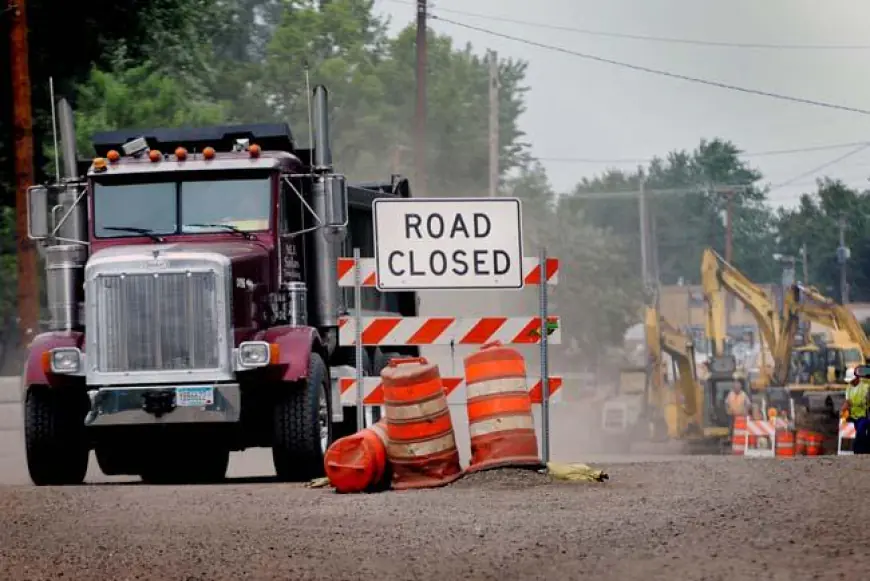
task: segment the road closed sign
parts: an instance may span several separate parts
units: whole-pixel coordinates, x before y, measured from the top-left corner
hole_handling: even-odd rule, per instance
[[[515,198],[486,198],[412,199],[376,199],[373,204],[377,288],[382,291],[453,289],[518,289],[523,287],[523,266],[521,201]]]

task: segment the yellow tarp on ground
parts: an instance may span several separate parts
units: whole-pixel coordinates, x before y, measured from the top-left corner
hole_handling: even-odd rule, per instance
[[[609,479],[608,474],[602,470],[594,469],[587,465],[579,463],[557,463],[551,462],[547,464],[547,472],[553,479],[557,480],[577,482],[602,482]]]

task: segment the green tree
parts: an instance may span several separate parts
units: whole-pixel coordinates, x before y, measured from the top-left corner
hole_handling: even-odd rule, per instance
[[[703,140],[693,152],[675,151],[633,172],[612,171],[580,182],[568,200],[573,208],[582,209],[591,223],[610,230],[628,244],[635,267],[640,271],[640,227],[637,193],[642,177],[645,182],[654,243],[651,253],[658,251],[661,280],[663,284],[672,284],[681,279],[691,283],[699,282],[701,253],[707,245],[724,254],[725,234],[725,213],[730,195],[732,205],[734,264],[748,276],[759,283],[778,279],[777,268],[772,258],[775,248],[774,216],[765,202],[765,191],[757,186],[762,174],[739,159],[739,149],[729,142],[715,139],[711,141]],[[730,194],[714,191],[713,186],[733,186]],[[657,190],[686,189],[687,193],[669,193],[655,194]],[[585,197],[591,192],[605,194],[591,199]]]
[[[836,257],[836,250],[839,244],[839,232],[838,221],[842,216],[846,221],[845,239],[852,252],[847,271],[850,285],[850,300],[855,301],[870,301],[870,197],[870,191],[861,192],[847,187],[840,181],[826,178],[817,181],[817,191],[811,194],[804,194],[795,209],[781,209],[778,214],[779,251],[798,257],[801,245],[806,244],[810,283],[827,295],[840,300],[840,272]]]

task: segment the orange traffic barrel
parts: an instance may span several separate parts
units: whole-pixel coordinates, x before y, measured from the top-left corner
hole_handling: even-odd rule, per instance
[[[500,467],[541,467],[529,392],[527,387],[525,361],[520,353],[497,342],[484,345],[478,352],[467,356],[464,361],[467,396],[467,410],[471,448],[471,460],[467,472]]]
[[[805,448],[807,456],[819,456],[823,455],[823,445],[824,435],[816,432],[808,432],[805,436]]]
[[[385,488],[385,483],[388,483],[387,474],[386,447],[387,437],[385,424],[383,420],[370,427],[335,441],[328,449],[324,459],[325,472],[331,484],[337,492],[346,493],[372,491]]]
[[[780,457],[795,457],[795,432],[788,430],[776,431],[775,440],[775,456]]]
[[[797,431],[796,436],[796,455],[806,455],[806,449],[807,437],[810,431],[803,429]]]
[[[741,415],[734,418],[733,423],[732,446],[732,454],[739,455],[743,455],[745,450],[747,434],[747,421],[746,417]]]
[[[392,487],[397,490],[443,486],[461,478],[462,472],[453,427],[441,377],[437,366],[420,357],[391,360],[381,374],[384,393],[384,403],[388,441],[387,448],[387,458],[392,468]]]

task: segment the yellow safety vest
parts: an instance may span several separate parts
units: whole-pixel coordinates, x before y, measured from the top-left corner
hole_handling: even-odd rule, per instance
[[[850,404],[849,413],[850,418],[858,419],[866,417],[868,405],[868,383],[862,380],[857,386],[850,386],[847,390],[846,397]]]

